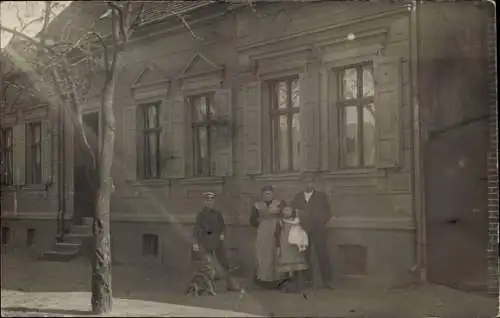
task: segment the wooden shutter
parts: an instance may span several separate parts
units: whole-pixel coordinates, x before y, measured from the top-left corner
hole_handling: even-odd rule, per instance
[[[168,171],[169,155],[168,151],[169,145],[168,141],[169,133],[168,129],[169,115],[167,111],[165,106],[169,104],[167,101],[162,100],[159,104],[159,112],[160,120],[159,122],[161,130],[160,134],[160,150],[159,148],[160,154],[160,174],[162,178],[168,178]]]
[[[240,91],[239,98],[242,99],[244,106],[244,125],[243,129],[244,139],[244,161],[245,173],[251,175],[260,174],[262,170],[262,153],[261,116],[261,103],[262,99],[261,90],[261,82],[258,81],[245,84]]]
[[[170,104],[171,105],[169,113],[170,115],[170,135],[169,142],[170,147],[166,150],[169,156],[167,167],[169,167],[168,171],[168,175],[173,178],[177,178],[184,177],[185,173],[185,132],[186,114],[185,107],[186,103],[182,95],[175,96]]]
[[[319,144],[320,123],[319,114],[320,87],[319,78],[319,71],[316,69],[312,69],[300,75],[300,123],[301,139],[300,143],[301,165],[301,169],[304,171],[317,171],[320,165]]]
[[[338,108],[336,102],[338,98],[338,89],[337,72],[328,71],[328,116],[330,124],[327,130],[328,134],[325,138],[329,139],[329,163],[332,170],[338,170],[340,167],[340,152],[341,154],[340,145],[339,121],[338,114],[339,116]]]
[[[137,162],[137,125],[136,114],[137,108],[133,106],[126,108],[125,113],[125,128],[124,139],[125,143],[124,147],[125,151],[125,164],[127,175],[127,180],[137,180],[137,171],[138,167]]]
[[[13,153],[14,161],[13,159],[14,177],[14,181],[16,185],[25,185],[26,181],[26,127],[24,123],[23,124],[19,124],[14,127],[13,136],[14,140],[13,147]]]
[[[216,127],[216,133],[212,140],[213,146],[212,164],[214,175],[219,176],[228,176],[232,175],[232,133],[231,129],[233,124],[232,115],[232,99],[231,89],[220,89],[215,92],[214,99],[216,113],[218,118],[226,120],[229,126],[221,127]]]
[[[401,60],[398,58],[388,58],[380,57],[374,60],[375,96],[376,121],[377,159],[377,166],[380,168],[390,168],[399,166],[401,161],[401,124],[400,115],[401,99],[400,95],[401,71]]]
[[[52,135],[49,122],[48,120],[42,122],[42,132],[41,130],[42,138],[42,146],[41,144],[42,152],[42,182],[46,184],[50,184],[52,179],[52,162],[51,147]]]

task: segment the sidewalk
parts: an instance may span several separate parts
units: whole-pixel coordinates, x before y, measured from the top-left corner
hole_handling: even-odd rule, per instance
[[[2,290],[2,317],[37,317],[41,316],[62,317],[95,316],[90,314],[89,309],[90,293],[86,292],[38,292],[30,293],[6,290]],[[147,301],[115,298],[113,304],[113,311],[108,316],[142,317],[146,316],[153,317],[195,317],[252,317],[248,314],[229,311],[203,308],[197,307]]]
[[[446,317],[455,318],[490,318],[496,316],[498,303],[495,298],[466,293],[436,285],[425,285],[396,290],[361,290],[354,287],[346,288],[340,286],[335,291],[319,290],[309,290],[299,295],[282,294],[274,291],[250,290],[243,293],[226,293],[220,285],[220,291],[215,297],[198,297],[194,298],[183,296],[186,278],[167,274],[159,268],[155,269],[150,268],[115,265],[113,269],[113,295],[116,299],[114,309],[120,313],[144,315],[141,311],[146,307],[151,310],[147,315],[160,316],[246,316],[246,313],[261,316],[367,317],[402,318]],[[46,262],[10,257],[2,258],[2,309],[20,307],[38,310],[55,309],[51,316],[58,313],[71,315],[71,310],[79,314],[90,309],[90,264],[78,260],[68,263]]]

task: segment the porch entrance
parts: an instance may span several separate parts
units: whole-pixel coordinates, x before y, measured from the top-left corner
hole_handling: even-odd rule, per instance
[[[488,133],[488,125],[486,120],[477,120],[431,134],[425,146],[425,189],[427,240],[427,272],[429,281],[468,291],[486,291],[488,280],[487,250],[488,242],[487,169]]]
[[[92,158],[88,151],[83,143],[77,143],[74,148],[75,152],[74,181],[74,218],[73,222],[77,224],[81,223],[83,217],[93,217],[95,214],[97,193],[99,184],[99,174],[97,168],[92,167]],[[98,151],[99,129],[99,112],[94,112],[83,115],[83,123],[87,139],[97,160]]]

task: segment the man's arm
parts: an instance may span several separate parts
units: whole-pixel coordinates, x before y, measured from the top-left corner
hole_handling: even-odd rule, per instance
[[[328,198],[324,192],[320,192],[321,194],[321,210],[320,208],[322,215],[321,214],[322,220],[322,224],[326,224],[331,218],[332,217],[332,213],[330,205]]]
[[[258,221],[259,213],[256,207],[254,206],[253,206],[251,211],[250,220],[250,225],[253,227],[258,227],[259,223]]]
[[[193,246],[193,248],[196,252],[199,248],[199,244],[201,236],[202,223],[203,223],[202,213],[201,212],[197,215],[196,219],[195,224],[193,228],[193,237],[194,241]]]
[[[292,203],[291,203],[293,208],[300,209],[301,207],[299,201],[300,203],[300,197],[301,193],[299,193],[295,195],[293,201],[292,199]]]
[[[220,239],[223,240],[224,240],[226,229],[225,221],[223,216],[221,212],[219,210],[217,215],[219,226],[221,232],[220,235]]]

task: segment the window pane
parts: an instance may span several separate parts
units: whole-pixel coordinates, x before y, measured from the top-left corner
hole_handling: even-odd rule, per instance
[[[288,170],[289,166],[289,154],[288,131],[288,118],[285,114],[285,116],[279,116],[279,121],[278,150],[278,156],[279,170]]]
[[[349,167],[357,166],[358,164],[359,151],[358,150],[358,120],[357,109],[354,105],[353,107],[345,107],[344,110],[344,164]]]
[[[301,138],[300,133],[300,120],[299,113],[297,113],[293,115],[292,122],[292,142],[293,170],[297,171],[298,170],[300,169],[301,160],[300,159],[300,142]]]
[[[211,95],[210,96],[206,96],[206,101],[208,106],[207,108],[209,112],[210,117],[215,117],[216,115],[216,109],[214,100]]]
[[[363,148],[364,164],[366,166],[375,166],[375,104],[370,104],[363,108],[363,120],[364,124],[363,129],[363,136],[364,150]]]
[[[373,70],[372,65],[367,65],[363,67],[363,72],[362,76],[363,82],[363,96],[373,96],[374,94],[374,85]]]
[[[146,177],[159,177],[159,164],[158,160],[159,158],[158,139],[158,135],[155,133],[148,133],[146,136],[146,152],[147,150],[146,159]]]
[[[342,93],[343,99],[353,99],[357,98],[357,72],[355,68],[350,68],[352,69],[348,69],[344,70],[344,72],[342,82]]]
[[[207,101],[205,96],[202,96],[194,98],[193,102],[194,106],[195,118],[196,121],[201,121],[206,120],[207,116],[208,108]]]
[[[277,106],[280,110],[281,109],[287,108],[288,90],[286,81],[281,81],[277,83]]]
[[[299,83],[299,81],[298,79],[294,79],[292,82],[292,89],[291,93],[292,103],[292,107],[299,107],[300,105]]]
[[[148,128],[154,128],[158,127],[158,109],[156,105],[151,105],[146,108],[146,114],[145,119],[146,117],[146,123],[145,127]]]
[[[209,154],[208,147],[208,136],[207,127],[198,127],[197,130],[197,144],[196,151],[197,155],[196,162],[197,160],[196,170],[196,174],[202,174],[206,172],[206,167],[208,167]]]

